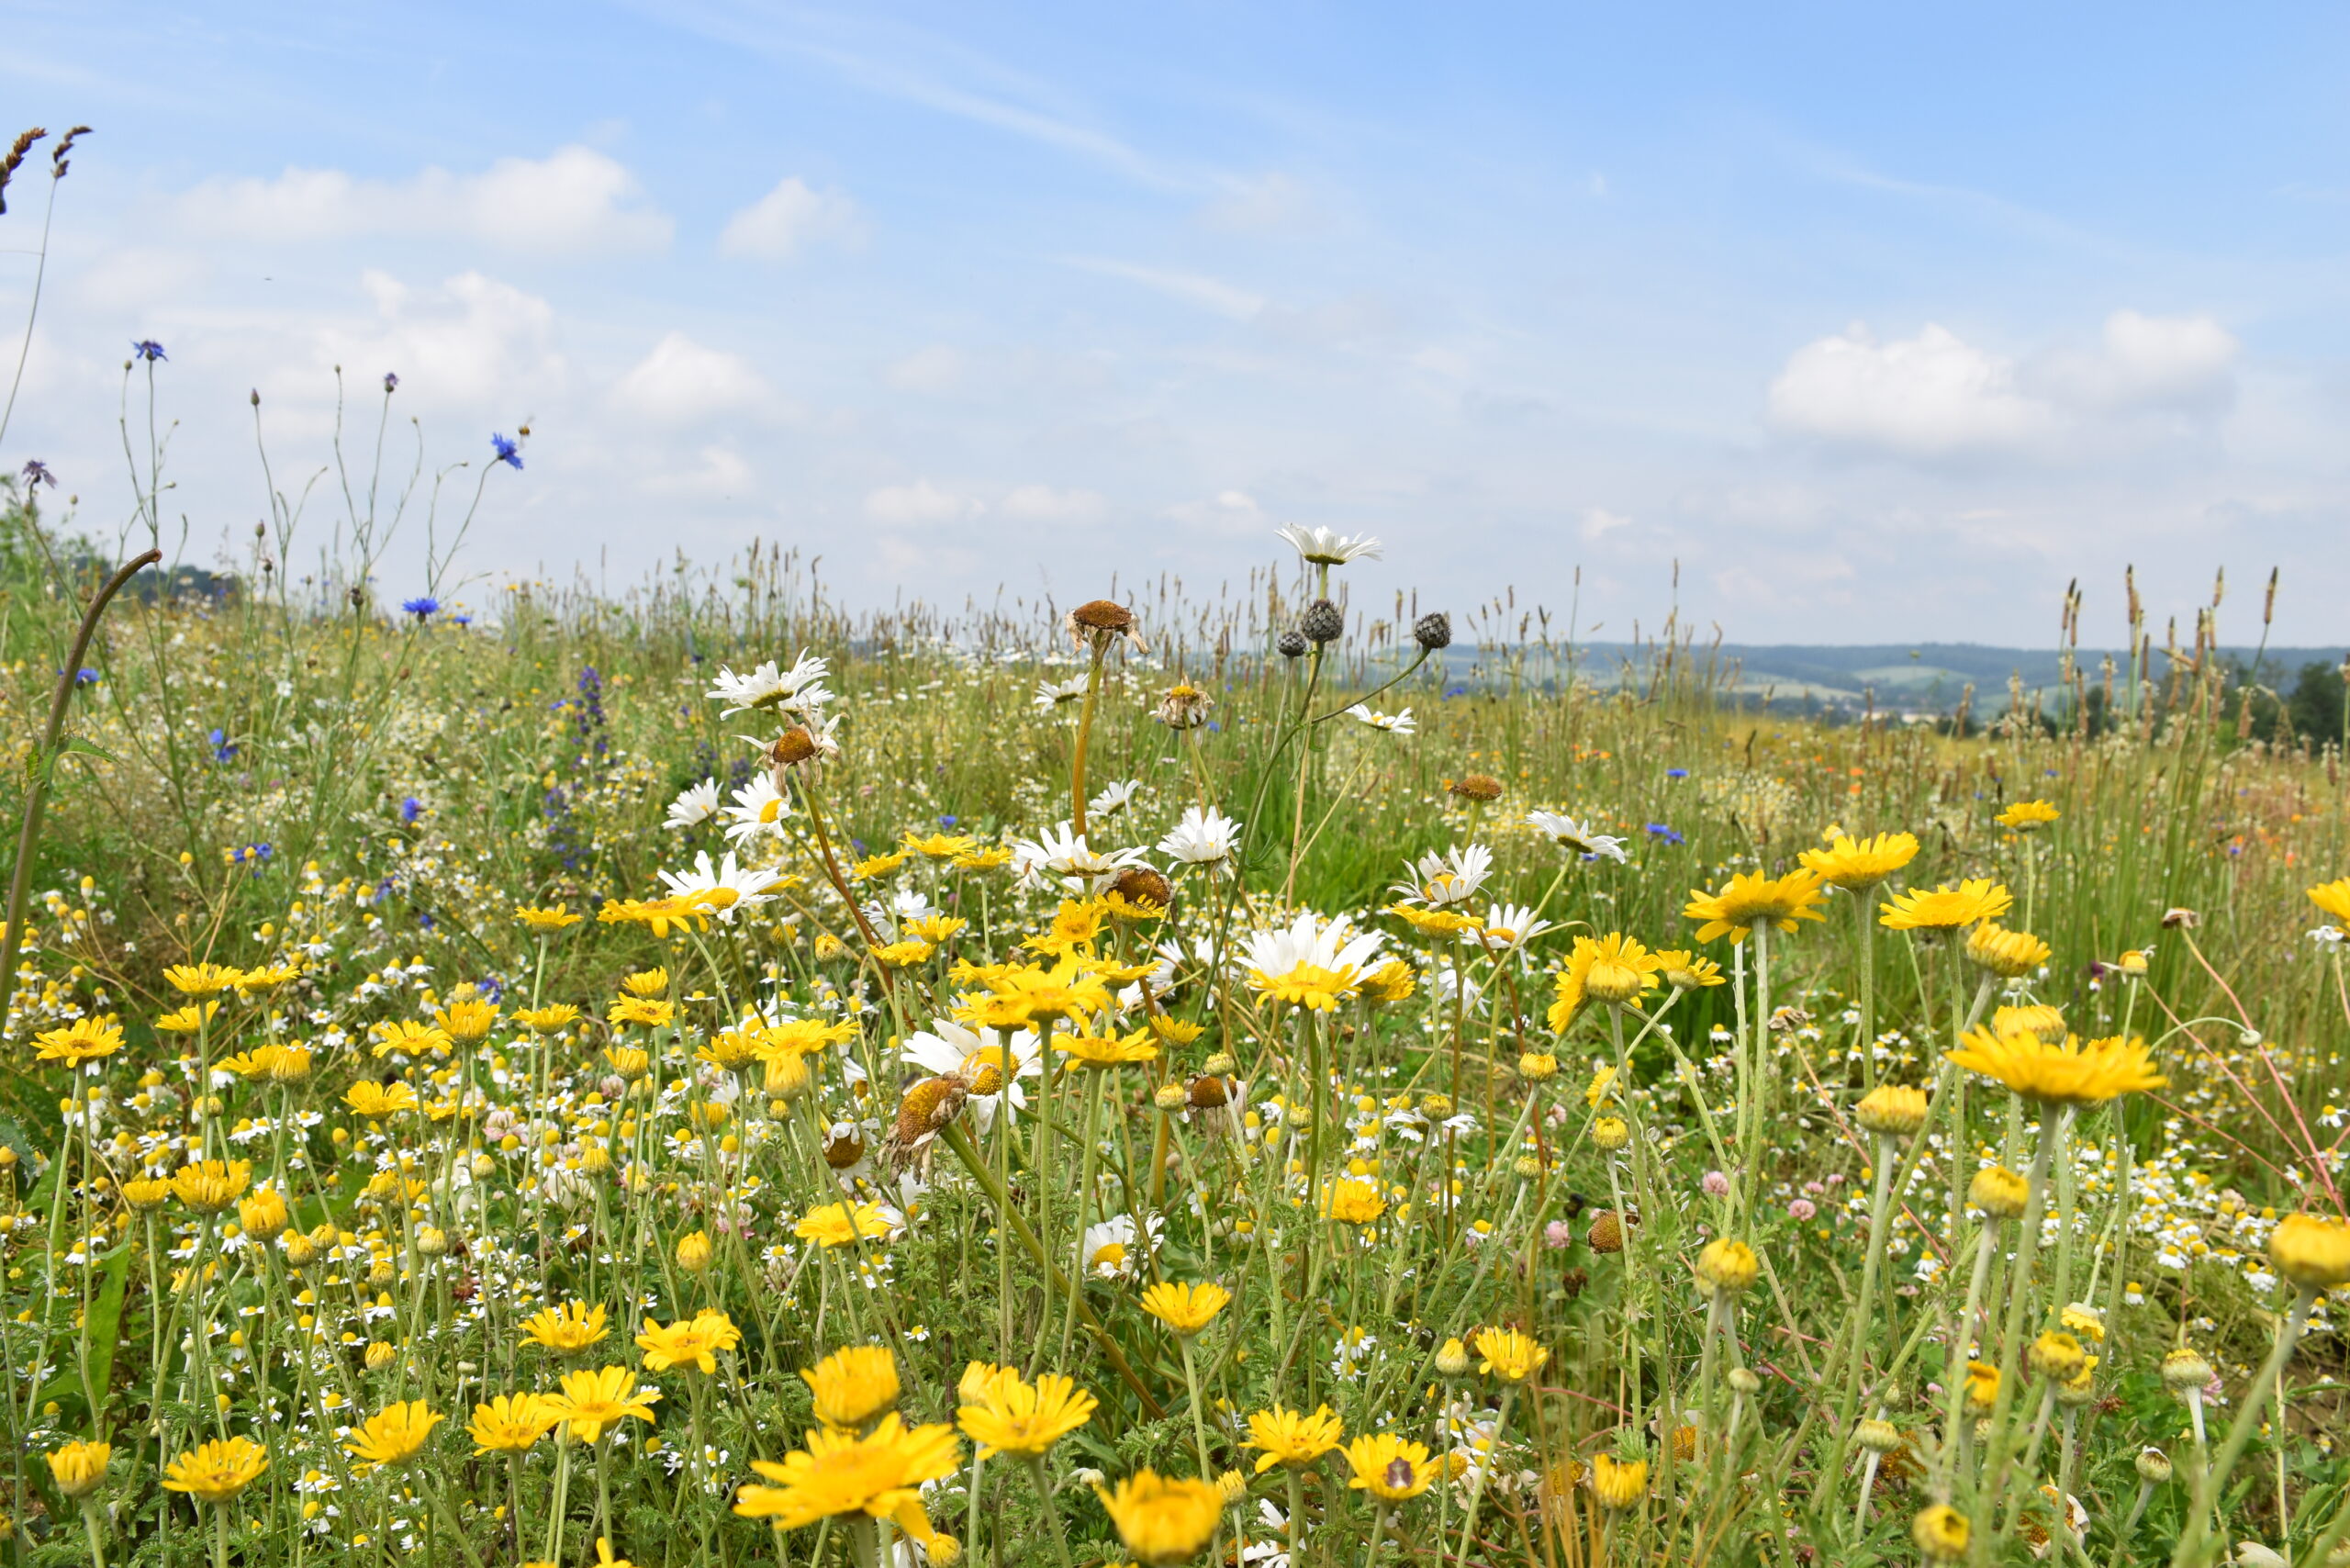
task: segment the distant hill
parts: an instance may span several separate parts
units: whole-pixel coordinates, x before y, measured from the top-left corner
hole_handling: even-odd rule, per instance
[[[1864,704],[1873,693],[1878,709],[1944,711],[1954,707],[1970,683],[1975,689],[1975,710],[1995,711],[2003,707],[2010,676],[2019,678],[2026,691],[2054,689],[2061,679],[2062,661],[2055,650],[2006,648],[1969,644],[1922,643],[1912,644],[1723,644],[1718,649],[1701,645],[1689,651],[1694,659],[1718,658],[1726,675],[1735,672],[1735,690],[1758,699],[1839,707]],[[1573,661],[1581,678],[1605,685],[1626,670],[1645,672],[1651,649],[1623,643],[1595,643],[1578,646]],[[2339,666],[2350,644],[2327,647],[2271,647],[2258,655],[2264,684],[2289,685],[2305,665]],[[1448,649],[1448,670],[1458,678],[1472,678],[1492,673],[1474,648]],[[2093,685],[2109,651],[2119,670],[2127,671],[2127,655],[2121,650],[2081,649],[2076,665]],[[1549,679],[1565,672],[1537,651],[1523,668],[1525,679]],[[2256,650],[2247,647],[2221,649],[2221,656],[2250,668]],[[2159,645],[2154,653],[2157,678],[2168,667]]]

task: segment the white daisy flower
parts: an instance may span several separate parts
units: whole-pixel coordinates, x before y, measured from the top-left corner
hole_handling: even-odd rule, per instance
[[[1362,974],[1376,956],[1385,937],[1380,932],[1359,932],[1343,913],[1322,924],[1312,911],[1305,911],[1290,926],[1248,933],[1236,960],[1239,968],[1276,979],[1305,967],[1340,973]]]
[[[1463,903],[1473,898],[1492,872],[1493,853],[1484,846],[1473,844],[1441,853],[1430,851],[1415,863],[1407,862],[1406,870],[1414,876],[1414,880],[1393,885],[1390,890],[1407,902],[1422,902],[1436,909]]]
[[[1406,707],[1398,713],[1391,715],[1374,711],[1366,704],[1358,702],[1345,711],[1348,715],[1369,726],[1395,734],[1407,734],[1416,733],[1416,725],[1410,708]]]
[[[1005,1114],[1012,1123],[1028,1104],[1021,1079],[1041,1076],[1040,1042],[1034,1030],[978,1030],[942,1019],[934,1021],[934,1032],[917,1032],[908,1036],[901,1048],[901,1058],[939,1076],[957,1076],[968,1084],[979,1081],[983,1070],[994,1070],[1002,1086],[991,1093],[970,1093],[968,1102],[980,1133],[988,1131],[1000,1105],[1009,1103]]]
[[[778,829],[789,812],[789,805],[768,775],[759,774],[746,785],[733,792],[731,804],[724,810],[730,821],[724,834],[730,842],[738,844],[763,832]]]
[[[1147,1232],[1139,1232],[1131,1215],[1118,1214],[1086,1228],[1081,1243],[1087,1273],[1103,1279],[1134,1278],[1157,1244],[1163,1223],[1156,1215],[1149,1218]]]
[[[676,829],[690,828],[715,816],[720,809],[718,783],[712,777],[682,790],[670,805],[664,826]]]
[[[834,696],[820,684],[828,672],[827,661],[803,653],[789,671],[781,671],[774,661],[765,662],[748,673],[738,675],[722,666],[706,697],[732,704],[722,711],[722,717],[747,711],[780,709],[811,718]]]
[[[1159,852],[1182,864],[1205,866],[1222,863],[1234,854],[1240,824],[1212,807],[1194,806],[1187,807],[1179,822],[1157,846]]]
[[[1144,853],[1138,848],[1121,849],[1105,855],[1090,848],[1084,834],[1073,833],[1071,824],[1064,822],[1034,840],[1020,840],[1012,845],[1014,877],[1024,885],[1030,885],[1047,874],[1086,885],[1089,891],[1099,891],[1126,868],[1141,861]]]
[[[1048,711],[1065,703],[1082,698],[1087,689],[1089,676],[1080,674],[1058,682],[1048,679],[1040,681],[1032,701],[1038,710]]]
[[[1307,527],[1292,524],[1276,530],[1277,536],[1295,549],[1305,563],[1319,565],[1343,565],[1360,558],[1381,559],[1382,542],[1370,535],[1342,535],[1326,527]]]
[[[1527,822],[1536,830],[1568,850],[1589,858],[1606,857],[1619,863],[1627,862],[1623,838],[1597,834],[1583,823],[1563,814],[1538,810],[1528,812]]]
[[[1464,939],[1479,942],[1491,952],[1519,951],[1534,937],[1552,928],[1552,923],[1537,918],[1535,911],[1530,907],[1497,903],[1491,908],[1480,930],[1464,934]]]
[[[677,896],[703,895],[703,905],[722,920],[730,920],[736,907],[752,908],[769,901],[783,879],[773,869],[740,867],[731,848],[714,868],[708,851],[698,852],[691,872],[658,871],[659,879]]]
[[[1131,804],[1141,785],[1139,780],[1111,781],[1088,801],[1090,814],[1105,818],[1116,815]]]

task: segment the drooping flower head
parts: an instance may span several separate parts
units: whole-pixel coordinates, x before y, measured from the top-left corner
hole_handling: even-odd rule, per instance
[[[1919,843],[1913,834],[1904,832],[1860,839],[1841,833],[1833,836],[1827,848],[1805,850],[1798,857],[1800,864],[1818,877],[1823,883],[1853,892],[1876,885],[1907,866],[1919,851]]]
[[[1189,1338],[1202,1332],[1232,1299],[1229,1292],[1214,1282],[1189,1283],[1164,1281],[1146,1291],[1140,1302],[1144,1310],[1158,1318],[1180,1336]]]
[[[886,1346],[858,1346],[839,1350],[800,1374],[811,1390],[818,1420],[829,1427],[845,1429],[860,1428],[897,1405],[901,1386],[892,1353]]]
[[[2313,1291],[2330,1289],[2350,1281],[2350,1224],[2339,1219],[2297,1213],[2281,1220],[2270,1237],[2266,1249],[2279,1274],[2298,1286]]]
[[[1964,1036],[1964,1049],[1946,1055],[1953,1065],[1998,1080],[2020,1097],[2049,1105],[2081,1107],[2100,1104],[2126,1092],[2165,1087],[2169,1080],[2154,1070],[2143,1039],[2111,1036],[2083,1043],[2076,1036],[2053,1045],[2034,1034],[2015,1031],[2001,1036],[1979,1027]]]
[[[1114,1489],[1094,1488],[1125,1546],[1146,1568],[1166,1568],[1190,1561],[1206,1547],[1215,1532],[1225,1502],[1220,1488],[1208,1481],[1164,1477],[1147,1468],[1120,1482]]]
[[[1588,1003],[1637,1006],[1642,994],[1656,986],[1656,976],[1664,969],[1663,958],[1635,938],[1610,933],[1599,938],[1578,936],[1555,981],[1555,998],[1547,1017],[1552,1029],[1563,1032]]]
[[[1890,902],[1881,906],[1880,924],[1888,929],[1952,932],[2004,915],[2012,904],[2012,896],[2005,887],[1988,879],[1965,879],[1955,888],[1941,884],[1930,891],[1896,893]]]
[[[1583,822],[1565,814],[1535,809],[1528,813],[1527,822],[1538,832],[1568,852],[1591,859],[1606,857],[1623,864],[1627,859],[1623,838],[1600,834]]]

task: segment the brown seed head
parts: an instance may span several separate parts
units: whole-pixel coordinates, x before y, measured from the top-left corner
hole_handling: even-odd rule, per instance
[[[816,756],[819,748],[805,726],[797,725],[783,732],[768,749],[767,756],[771,767],[779,770],[799,765]]]
[[[1449,792],[1458,797],[1480,802],[1485,802],[1499,799],[1505,788],[1499,779],[1484,774],[1470,774],[1451,782],[1447,788]]]
[[[1615,1210],[1603,1210],[1596,1215],[1587,1235],[1588,1244],[1595,1253],[1606,1254],[1619,1252],[1623,1246],[1621,1224]]]
[[[1130,904],[1149,904],[1162,911],[1171,907],[1173,890],[1169,879],[1157,870],[1145,865],[1127,868],[1111,884],[1110,891],[1117,893]]]
[[[906,1093],[900,1107],[893,1134],[899,1144],[910,1147],[928,1137],[955,1118],[969,1091],[958,1078],[933,1076],[915,1084]],[[827,1159],[831,1159],[831,1148],[827,1146]]]
[[[1188,1101],[1194,1108],[1208,1109],[1219,1107],[1227,1103],[1230,1098],[1230,1086],[1225,1079],[1211,1075],[1203,1075],[1192,1080],[1189,1087]]]

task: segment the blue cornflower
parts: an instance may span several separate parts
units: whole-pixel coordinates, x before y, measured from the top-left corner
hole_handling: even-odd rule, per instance
[[[497,460],[504,462],[519,471],[524,466],[518,443],[500,433],[493,433],[491,439]]]
[[[216,763],[224,765],[233,761],[238,752],[238,746],[222,729],[216,728],[209,732],[208,740],[213,748],[213,753]]]
[[[453,623],[460,627],[469,627],[472,623],[473,618],[467,613],[459,612],[452,615],[450,619]]]
[[[167,356],[162,344],[152,340],[140,340],[132,343],[134,358],[150,362],[166,360]]]
[[[1469,689],[1466,683],[1456,683],[1444,689],[1443,698],[1449,699],[1463,696],[1468,692]]]
[[[1673,767],[1666,769],[1665,778],[1675,779],[1680,779],[1689,778],[1689,770],[1684,767]]]
[[[84,667],[77,671],[76,678],[77,684],[84,685],[96,683],[102,678],[99,671],[94,668]]]
[[[383,378],[383,387],[386,394],[393,392],[398,385],[398,377],[397,373],[387,372]]]
[[[953,829],[959,819],[956,815],[946,814],[939,818],[942,829]]]
[[[439,611],[440,606],[436,599],[430,596],[420,596],[405,600],[401,607],[404,612],[416,616],[421,622]]]
[[[1684,835],[1667,824],[1651,823],[1645,825],[1645,832],[1669,845],[1678,845],[1684,842]]]
[[[39,459],[27,461],[21,471],[28,489],[45,483],[52,488],[56,487],[57,481],[52,472]]]
[[[414,823],[422,813],[424,809],[422,802],[414,796],[404,798],[398,809],[400,817],[404,823]]]

